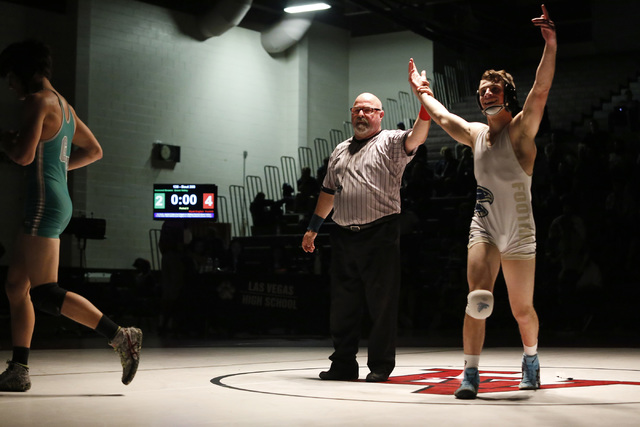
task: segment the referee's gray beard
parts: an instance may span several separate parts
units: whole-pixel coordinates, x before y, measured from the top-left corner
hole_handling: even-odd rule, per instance
[[[364,121],[359,121],[354,124],[354,130],[357,130],[361,132],[365,132],[369,130],[369,123]]]

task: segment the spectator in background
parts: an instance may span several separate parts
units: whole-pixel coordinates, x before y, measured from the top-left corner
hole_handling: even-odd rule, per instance
[[[629,130],[632,132],[637,132],[640,128],[640,103],[635,99],[631,90],[627,89],[625,92],[625,101],[624,108],[627,114],[627,119]]]
[[[180,317],[181,299],[184,288],[195,278],[196,266],[187,249],[192,240],[192,232],[183,220],[168,220],[163,223],[158,244],[159,250],[162,256],[161,261],[161,312],[159,322],[159,334],[163,335],[175,330]]]
[[[188,246],[188,253],[193,258],[197,271],[201,273],[206,273],[223,270],[229,266],[230,258],[226,244],[218,230],[214,225],[205,222],[192,226],[193,239]]]
[[[296,208],[296,212],[302,213],[310,216],[310,214],[313,210],[320,190],[320,185],[317,179],[311,175],[311,171],[309,167],[304,167],[301,171],[301,177],[297,180],[298,193],[296,196],[296,200],[295,204]]]
[[[593,314],[596,291],[600,288],[602,283],[600,269],[593,259],[590,253],[587,229],[582,217],[577,213],[578,205],[575,194],[561,196],[563,212],[552,221],[549,230],[547,244],[547,255],[557,274],[554,286],[557,291],[557,298],[556,303],[563,308],[552,315],[561,318],[561,324],[568,328],[576,329],[582,327],[586,319]]]
[[[549,117],[548,110],[547,106],[545,105],[543,116],[536,137],[544,136],[548,135],[551,131],[551,125]]]
[[[614,179],[620,178],[624,180],[627,180],[631,174],[631,172],[635,158],[629,154],[632,154],[628,148],[628,145],[622,137],[614,137],[612,149],[609,154],[608,163],[608,167],[611,178]]]
[[[434,175],[437,196],[445,196],[450,195],[453,193],[455,186],[455,182],[458,166],[458,161],[454,156],[453,150],[447,146],[443,146],[440,151],[441,159],[436,163]]]
[[[632,90],[628,89],[624,91],[624,97],[622,101],[615,105],[609,116],[609,121],[610,131],[615,133],[634,132],[640,130],[640,111],[639,102],[633,98]]]
[[[474,177],[473,153],[470,147],[463,145],[457,167],[456,174],[454,181],[455,187],[455,194],[462,196],[470,196],[475,197],[476,186],[475,175]]]
[[[290,213],[295,211],[295,192],[292,186],[287,183],[282,183],[282,199],[277,202],[276,203],[280,206],[284,207],[284,213]]]
[[[588,245],[586,228],[583,219],[576,213],[578,204],[576,198],[571,195],[562,195],[561,202],[563,210],[561,214],[552,221],[549,228],[547,244],[547,255],[551,261],[552,265],[557,265],[558,269],[557,283],[562,287],[562,302],[568,303],[572,294],[569,290],[574,288],[588,260]]]
[[[559,194],[563,194],[571,192],[573,187],[575,164],[576,164],[576,156],[572,148],[574,141],[572,135],[566,131],[556,129],[551,133],[550,142],[544,146],[545,159],[549,168],[549,172],[553,179]]]
[[[327,172],[328,163],[329,161],[329,157],[325,157],[322,164],[317,170],[316,174],[316,178],[318,183],[322,183]]]
[[[608,132],[601,129],[598,120],[594,118],[590,118],[588,131],[582,139],[582,143],[599,155],[603,155],[610,149],[611,143],[611,134]]]
[[[141,258],[136,258],[132,266],[135,268],[135,273],[136,295],[142,297],[152,297],[156,295],[156,283],[151,271],[151,264],[148,260]]]
[[[266,199],[266,195],[262,192],[258,192],[250,205],[250,212],[252,216],[253,225],[259,227],[268,227],[277,225],[280,221],[282,214],[282,212],[278,203],[270,199]]]
[[[414,216],[420,229],[425,226],[428,215],[429,204],[433,193],[433,170],[429,167],[426,145],[423,144],[419,146],[413,159],[407,166],[403,175],[401,191],[402,213],[412,214],[411,221],[403,223],[405,231],[412,231]]]

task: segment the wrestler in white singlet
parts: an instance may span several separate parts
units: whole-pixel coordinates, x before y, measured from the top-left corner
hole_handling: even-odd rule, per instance
[[[535,257],[536,244],[535,237],[535,226],[531,203],[531,185],[532,177],[523,170],[515,155],[509,135],[509,124],[498,135],[493,144],[487,139],[489,128],[480,132],[475,142],[474,153],[474,171],[477,183],[476,205],[470,228],[469,247],[477,243],[483,242],[495,245],[500,251],[504,259],[529,259]]]

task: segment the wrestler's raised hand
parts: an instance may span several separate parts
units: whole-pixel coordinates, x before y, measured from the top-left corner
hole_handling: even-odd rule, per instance
[[[555,25],[553,21],[549,17],[548,11],[543,3],[541,6],[543,14],[539,17],[532,19],[532,23],[536,26],[540,27],[541,33],[543,37],[547,43],[556,41],[556,34]]]
[[[426,76],[426,71],[423,70],[422,73],[418,73],[416,66],[412,57],[409,62],[408,75],[409,73],[409,81],[411,85],[413,91],[417,94],[427,93],[430,96],[434,96],[430,88],[430,84]]]

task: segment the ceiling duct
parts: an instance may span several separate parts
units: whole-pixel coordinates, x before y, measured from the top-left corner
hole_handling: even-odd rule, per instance
[[[264,49],[271,54],[277,54],[285,51],[300,41],[304,36],[310,27],[312,22],[312,18],[285,18],[271,27],[261,33],[261,42]]]
[[[252,0],[218,0],[214,6],[210,10],[199,17],[198,22],[200,30],[203,36],[207,38],[219,36],[228,30],[238,25],[252,6]]]

